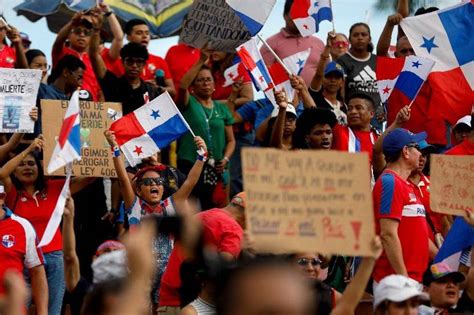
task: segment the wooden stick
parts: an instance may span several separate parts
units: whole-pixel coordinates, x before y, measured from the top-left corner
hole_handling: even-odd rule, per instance
[[[0,21],[4,24],[7,29],[7,30],[11,30],[11,28],[7,22],[6,22],[4,18],[0,16]]]
[[[277,61],[284,69],[289,75],[294,75],[284,63],[280,58],[266,42],[261,36],[262,35],[257,34],[257,36],[262,42],[269,50],[273,55]]]
[[[334,11],[332,7],[332,0],[329,0],[329,4],[331,9],[332,19],[332,30],[335,35],[336,33],[335,28],[334,15]]]

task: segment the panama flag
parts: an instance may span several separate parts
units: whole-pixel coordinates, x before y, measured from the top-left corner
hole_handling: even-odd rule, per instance
[[[131,113],[119,119],[112,123],[110,130],[115,132],[115,136],[118,144],[130,164],[134,166],[143,159],[152,155],[164,148],[187,132],[191,130],[188,124],[176,106],[169,94],[165,92],[150,102],[142,106]]]
[[[236,50],[244,66],[251,74],[253,78],[255,84],[258,89],[265,91],[269,89],[273,88],[274,85],[258,48],[257,43],[255,38],[251,38],[250,40],[239,46]]]
[[[324,20],[331,21],[333,20],[331,5],[330,0],[294,0],[294,1],[290,9],[290,17],[291,17],[302,36],[306,37],[311,35],[319,31],[319,23]]]
[[[439,115],[453,126],[459,118],[471,113],[472,105],[474,101],[474,42],[473,38],[474,28],[474,1],[459,4],[452,7],[430,13],[403,19],[400,24],[409,40],[417,56],[431,59],[436,62],[429,79],[431,89],[430,110],[429,117]]]
[[[392,93],[401,93],[404,97],[404,106],[412,103],[428,76],[435,63],[431,60],[414,56],[410,56],[405,58],[398,58],[378,57],[376,68],[377,86],[382,102],[387,101]]]
[[[271,12],[275,4],[276,0],[259,0],[258,3],[254,0],[226,0],[226,3],[234,10],[236,14],[242,21],[252,36],[256,35],[260,31]]]
[[[75,91],[72,95],[67,108],[66,112],[56,145],[47,168],[48,173],[51,174],[58,169],[75,160],[80,160],[81,156],[80,137],[80,120],[79,97],[79,91]]]
[[[242,80],[245,75],[246,71],[244,65],[240,62],[238,62],[225,70],[224,73],[225,83],[224,81],[223,87],[226,87],[231,85],[237,81]]]

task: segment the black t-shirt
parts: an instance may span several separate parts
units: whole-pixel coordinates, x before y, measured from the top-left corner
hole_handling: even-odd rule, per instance
[[[70,292],[66,291],[65,296],[63,300],[63,306],[61,314],[65,314],[65,305],[69,304],[72,315],[80,315],[82,306],[85,297],[89,291],[91,287],[91,285],[88,281],[81,277],[75,288]]]
[[[107,71],[103,79],[99,79],[99,82],[107,102],[122,102],[122,107],[123,115],[125,115],[144,105],[144,94],[148,92],[150,102],[152,100],[160,94],[157,89],[152,86],[151,84],[141,81],[141,85],[137,88],[133,89],[124,76],[119,78],[109,71]]]
[[[319,91],[315,91],[311,89],[309,89],[310,96],[311,96],[316,104],[317,108],[329,109],[329,110],[333,111],[336,116],[339,123],[344,125],[347,124],[347,115],[341,115],[335,111],[333,107],[326,99],[323,95],[322,91],[322,87]],[[337,97],[337,99],[341,104],[340,110],[345,114],[347,114],[347,108],[343,101],[342,97]]]
[[[470,299],[470,298],[467,293],[467,291],[464,291],[462,295],[457,304],[456,308],[448,310],[450,314],[474,314],[474,300]]]

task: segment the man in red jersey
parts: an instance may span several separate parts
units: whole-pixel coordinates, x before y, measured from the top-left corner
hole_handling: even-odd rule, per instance
[[[412,171],[417,170],[421,153],[419,149],[418,143],[426,138],[426,133],[413,134],[405,129],[397,128],[387,134],[383,141],[383,152],[387,161],[387,165],[385,170],[378,179],[373,190],[373,196],[376,225],[376,232],[381,236],[384,251],[375,266],[373,275],[375,282],[374,287],[382,279],[391,274],[400,274],[421,282],[423,274],[428,265],[429,251],[429,237],[425,214],[425,208],[414,192],[412,184],[408,183],[408,178]]]
[[[472,123],[474,120],[474,113],[472,113],[471,116],[471,129],[469,133],[465,139],[459,144],[455,146],[446,152],[445,154],[450,155],[474,155],[474,130],[472,127]]]

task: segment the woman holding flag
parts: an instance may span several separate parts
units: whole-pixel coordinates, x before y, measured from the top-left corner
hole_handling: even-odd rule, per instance
[[[162,199],[166,182],[163,176],[166,166],[162,165],[147,166],[139,170],[135,175],[132,180],[130,180],[123,161],[120,157],[120,150],[117,143],[114,132],[109,130],[105,132],[105,136],[112,149],[114,165],[116,170],[125,207],[130,227],[132,228],[140,223],[143,217],[148,215],[169,216],[176,216],[185,204],[194,187],[198,181],[207,158],[207,148],[204,140],[200,137],[194,137],[195,146],[198,148],[196,160],[185,181],[178,190],[166,199]],[[159,234],[153,241],[153,250],[157,263],[157,270],[152,291],[153,303],[157,308],[159,300],[158,294],[159,290],[159,285],[173,247],[173,240],[167,235],[163,234]]]
[[[16,214],[28,220],[36,231],[39,241],[47,236],[46,228],[54,211],[65,181],[64,179],[49,179],[45,178],[41,162],[36,154],[43,149],[44,143],[43,135],[39,135],[23,152],[18,154],[4,165],[0,170],[0,179],[3,183],[7,194],[6,205]],[[43,252],[49,293],[48,306],[48,314],[53,315],[60,314],[65,288],[61,231],[57,228],[50,243],[40,248]],[[81,177],[72,179],[70,188],[72,194],[78,192],[90,183],[94,179]]]

